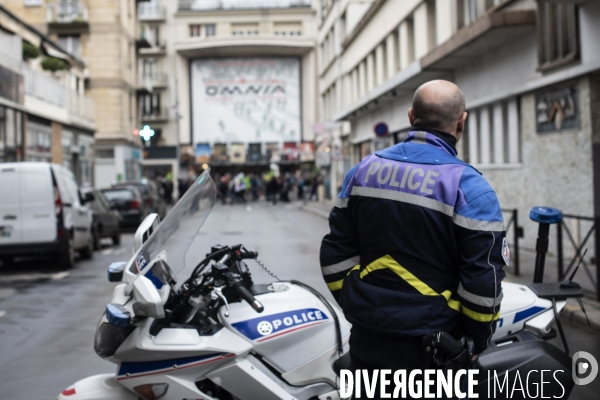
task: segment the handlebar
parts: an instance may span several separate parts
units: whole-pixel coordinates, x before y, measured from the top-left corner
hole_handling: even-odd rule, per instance
[[[240,258],[243,259],[254,259],[258,257],[258,252],[256,251],[246,251],[240,253]]]
[[[234,286],[233,285],[233,289],[239,296],[239,297],[246,301],[257,313],[261,313],[264,311],[264,307],[257,299],[256,301],[255,297],[240,283]]]

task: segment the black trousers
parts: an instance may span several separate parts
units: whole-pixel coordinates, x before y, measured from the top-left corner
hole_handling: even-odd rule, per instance
[[[367,331],[353,327],[351,331],[350,342],[350,353],[351,359],[350,370],[354,373],[358,369],[368,371],[369,377],[373,376],[373,370],[389,369],[393,373],[386,377],[391,381],[386,389],[387,393],[392,394],[394,390],[393,374],[397,370],[406,370],[406,380],[413,369],[421,369],[421,344],[423,336],[407,337],[397,337],[377,335]],[[352,399],[380,399],[380,386],[376,384],[375,397],[367,397],[363,378],[361,380],[360,398],[353,395]],[[406,390],[406,397],[401,397],[401,391],[398,398],[413,399]],[[440,397],[441,400],[447,397]]]

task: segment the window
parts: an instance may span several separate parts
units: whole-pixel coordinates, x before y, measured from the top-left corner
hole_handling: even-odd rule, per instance
[[[96,158],[101,159],[113,159],[114,157],[114,149],[112,148],[98,148],[95,150],[96,156]]]
[[[274,34],[278,36],[301,36],[302,32],[302,26],[301,22],[274,22]]]
[[[239,36],[247,36],[258,35],[259,31],[258,24],[253,23],[247,24],[232,24],[232,35]]]
[[[521,160],[520,153],[520,122],[518,110],[518,102],[516,97],[508,100],[502,101],[468,110],[467,129],[464,136],[464,143],[465,161],[477,166],[502,166],[519,164]]]
[[[58,42],[61,47],[70,54],[74,55],[79,58],[81,56],[80,35],[60,35],[58,38]]]
[[[142,118],[145,117],[159,116],[161,111],[161,104],[160,93],[154,93],[150,94],[144,94],[139,96],[138,100],[140,108],[140,114]]]
[[[205,34],[207,37],[210,36],[215,36],[216,34],[215,24],[208,24],[206,25],[205,26]]]
[[[193,25],[189,25],[190,33],[190,37],[200,37],[201,35],[202,29],[201,31],[202,25],[198,24],[191,24]]]
[[[577,8],[575,4],[552,3],[545,1],[540,1],[538,8],[538,44],[539,70],[543,71],[558,67],[577,59],[578,57],[578,31]]]
[[[41,6],[43,2],[42,0],[24,0],[24,4],[26,7],[33,6]]]

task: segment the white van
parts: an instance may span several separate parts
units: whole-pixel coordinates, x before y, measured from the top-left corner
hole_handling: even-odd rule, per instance
[[[40,162],[21,162],[17,163],[0,163],[0,258],[4,264],[10,263],[16,256],[49,255],[55,258],[63,268],[70,268],[74,266],[75,251],[79,251],[82,258],[91,258],[93,253],[92,212],[83,204],[93,200],[93,195],[89,194],[82,198],[73,174],[66,168],[60,165]]]

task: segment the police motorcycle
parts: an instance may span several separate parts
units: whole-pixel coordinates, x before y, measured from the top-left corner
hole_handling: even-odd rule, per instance
[[[253,284],[251,274],[244,260],[257,260],[258,254],[242,246],[213,246],[207,255],[200,254],[203,245],[199,231],[216,200],[216,187],[207,170],[199,177],[160,224],[156,214],[149,215],[135,232],[134,254],[128,262],[114,263],[108,269],[109,281],[118,282],[97,327],[93,348],[99,356],[118,365],[116,373],[96,375],[83,379],[68,387],[57,398],[61,400],[91,400],[184,399],[229,400],[238,399],[339,400],[339,370],[349,366],[348,345],[350,326],[337,306],[331,304],[315,290],[295,280],[281,281],[260,264],[276,281],[267,285]],[[528,286],[504,283],[501,321],[489,349],[479,357],[477,367],[484,370],[550,369],[556,366],[570,370],[569,357],[542,339],[552,333],[550,327],[557,312],[564,307],[564,299],[558,297],[548,300]],[[465,353],[465,343],[446,335],[438,335],[429,343],[438,360],[456,359]],[[568,382],[562,382],[569,391]]]

